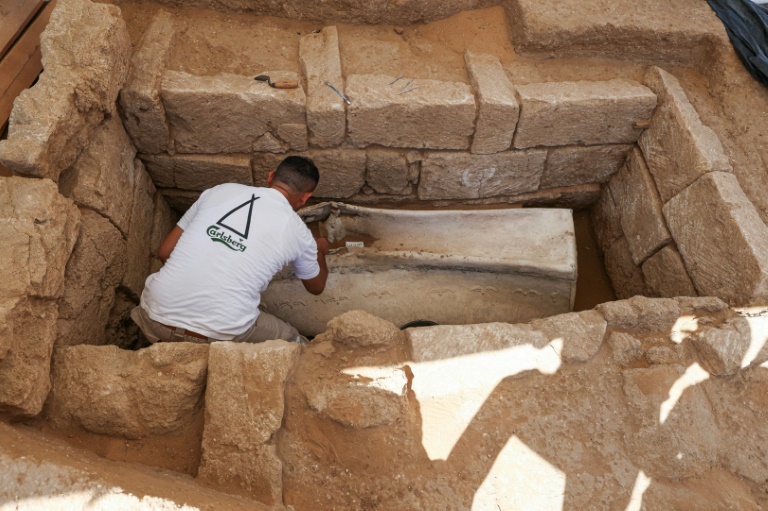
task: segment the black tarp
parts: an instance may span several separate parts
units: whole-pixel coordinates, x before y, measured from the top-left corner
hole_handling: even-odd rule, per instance
[[[754,3],[750,0],[706,0],[724,24],[731,41],[738,55],[751,74],[768,87],[768,7]]]

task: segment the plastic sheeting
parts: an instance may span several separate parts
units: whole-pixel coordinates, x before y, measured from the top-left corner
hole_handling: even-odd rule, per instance
[[[754,77],[764,84],[768,86],[768,6],[755,4],[750,0],[706,0],[724,24],[734,48],[742,61]]]

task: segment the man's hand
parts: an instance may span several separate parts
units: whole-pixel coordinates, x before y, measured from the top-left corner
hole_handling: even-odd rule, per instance
[[[328,270],[325,258],[325,256],[328,252],[330,247],[327,238],[323,237],[316,239],[318,253],[317,257],[321,272],[314,278],[306,280],[301,280],[306,290],[312,294],[317,295],[321,294],[324,290],[328,275]]]

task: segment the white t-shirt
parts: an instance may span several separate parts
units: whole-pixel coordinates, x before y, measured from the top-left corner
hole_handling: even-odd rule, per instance
[[[287,265],[293,263],[297,278],[304,280],[316,277],[321,272],[317,259],[317,245],[310,231],[280,192],[274,189],[253,187],[239,184],[223,184],[205,191],[178,223],[184,231],[168,260],[159,272],[149,276],[140,303],[152,319],[164,324],[184,328],[219,340],[229,340],[249,329],[257,319],[261,293],[266,289],[273,276]]]

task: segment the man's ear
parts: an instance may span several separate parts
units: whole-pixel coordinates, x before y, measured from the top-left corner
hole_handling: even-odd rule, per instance
[[[274,178],[275,174],[276,171],[271,171],[268,176],[267,181],[267,185],[268,187],[272,185],[271,184]]]

